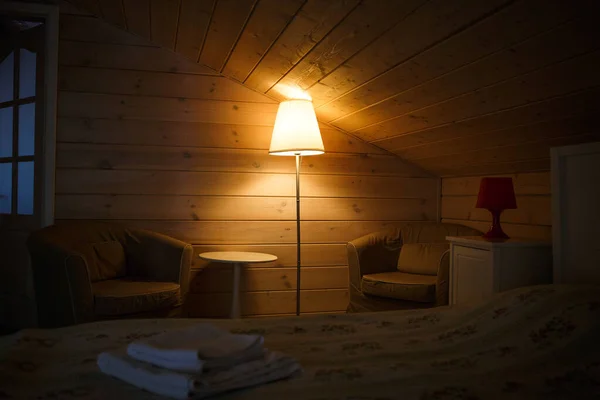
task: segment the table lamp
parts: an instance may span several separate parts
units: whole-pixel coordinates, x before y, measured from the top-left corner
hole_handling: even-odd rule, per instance
[[[500,222],[500,216],[503,211],[507,209],[516,209],[517,207],[512,178],[508,177],[485,177],[481,179],[479,192],[477,201],[476,208],[483,208],[489,210],[492,215],[492,225],[488,232],[483,235],[484,238],[492,240],[495,239],[508,239],[509,237],[503,231]]]
[[[299,176],[301,156],[319,155],[324,153],[324,147],[312,101],[303,99],[295,99],[281,102],[278,109],[269,150],[269,155],[296,156],[296,214],[297,236],[297,292],[296,315],[300,315],[300,286],[301,271],[300,208],[300,183]]]

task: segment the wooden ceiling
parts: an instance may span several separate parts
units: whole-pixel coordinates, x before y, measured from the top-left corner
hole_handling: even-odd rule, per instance
[[[442,176],[519,172],[549,169],[549,147],[598,140],[600,131],[594,123],[600,107],[600,26],[597,21],[600,4],[597,0],[192,0],[69,0],[109,22],[187,57],[276,100],[284,99],[298,89],[308,92],[313,100],[320,120],[393,153],[425,169]]]

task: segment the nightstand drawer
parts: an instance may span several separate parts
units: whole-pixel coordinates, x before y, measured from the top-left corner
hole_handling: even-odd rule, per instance
[[[457,245],[452,245],[452,262],[450,282],[452,288],[452,292],[451,304],[474,302],[482,300],[494,293],[494,280],[492,264],[492,252],[488,250],[480,249]]]

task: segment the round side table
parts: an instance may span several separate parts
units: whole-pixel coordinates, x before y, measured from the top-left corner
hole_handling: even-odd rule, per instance
[[[248,264],[272,262],[278,260],[277,256],[264,253],[227,251],[225,252],[208,252],[199,254],[199,258],[210,261],[233,264],[233,290],[231,310],[230,314],[231,318],[240,318],[240,301],[239,297],[240,285],[240,276],[242,264]]]

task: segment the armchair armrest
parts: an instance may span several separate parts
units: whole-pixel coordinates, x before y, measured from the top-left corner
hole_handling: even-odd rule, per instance
[[[347,251],[349,268],[350,280],[351,285],[360,290],[360,283],[363,275],[368,274],[393,271],[397,268],[397,264],[402,244],[401,234],[399,230],[394,231],[380,232],[372,233],[351,241],[347,245]]]
[[[449,273],[450,257],[450,250],[446,250],[442,255],[440,259],[437,276],[436,285],[436,306],[443,306],[449,304],[449,279],[450,271]]]
[[[44,328],[52,328],[94,321],[94,302],[87,262],[82,254],[54,243],[42,237],[38,237],[33,234],[29,239],[27,244],[30,255],[38,314],[38,326]]]
[[[181,289],[181,298],[184,299],[189,287],[189,279],[193,250],[191,245],[171,237],[150,231],[140,229],[130,230],[126,240],[125,249],[127,260],[128,275],[143,277],[159,281],[179,283]]]

